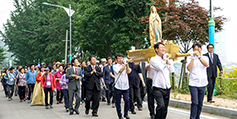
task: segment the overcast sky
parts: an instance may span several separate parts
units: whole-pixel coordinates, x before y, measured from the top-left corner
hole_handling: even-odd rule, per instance
[[[229,21],[225,23],[224,28],[224,30],[220,33],[215,34],[215,40],[216,38],[219,42],[220,40],[225,42],[225,44],[219,43],[215,45],[225,45],[225,51],[224,49],[222,53],[226,53],[227,59],[227,61],[237,62],[237,55],[234,53],[233,52],[237,49],[233,49],[236,47],[237,42],[237,38],[235,37],[236,33],[236,25],[235,21],[237,21],[237,16],[235,12],[236,10],[236,5],[234,2],[234,0],[213,0],[213,4],[214,6],[223,8],[223,10],[222,12],[214,13],[214,16],[224,15],[224,17],[228,18]],[[10,18],[10,11],[14,10],[13,1],[14,0],[0,0],[0,17],[1,15],[0,22],[0,30],[3,30],[3,24],[7,22],[5,21]],[[209,9],[209,0],[195,0],[197,1],[201,4],[199,5],[202,6],[206,8],[207,9]],[[221,52],[221,49],[217,49],[218,51],[216,52]]]

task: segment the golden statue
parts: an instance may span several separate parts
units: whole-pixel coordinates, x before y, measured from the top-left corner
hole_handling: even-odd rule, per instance
[[[151,14],[150,12],[149,23],[149,29],[150,39],[151,47],[153,47],[156,42],[161,42],[162,36],[162,31],[161,20],[158,14],[155,6],[152,6],[150,10]]]
[[[132,50],[128,50],[127,53],[128,54],[130,58],[127,62],[134,62],[135,64],[139,64],[139,62],[141,62],[148,61],[149,63],[150,58],[156,55],[154,48],[153,48],[155,43],[163,41],[162,40],[162,31],[161,20],[156,10],[155,6],[152,6],[151,9],[151,13],[149,19],[149,30],[150,38],[151,48],[146,49]],[[172,60],[177,61],[178,59],[178,57],[184,57],[192,55],[189,53],[183,54],[179,54],[179,46],[175,44],[174,44],[172,40],[171,40],[166,44],[165,45],[165,53],[166,53],[170,54],[168,55],[169,59],[174,59]],[[199,53],[195,53],[194,55],[199,55]]]

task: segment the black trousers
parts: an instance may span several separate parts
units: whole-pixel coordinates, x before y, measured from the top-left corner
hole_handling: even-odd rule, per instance
[[[148,102],[148,107],[150,114],[150,116],[155,115],[154,108],[155,108],[154,105],[154,96],[152,90],[152,80],[150,79],[149,78],[146,85],[147,87],[148,100],[147,98]]]
[[[212,99],[213,92],[216,79],[215,77],[208,77],[208,81],[207,90],[208,90],[207,101],[211,101]]]
[[[206,86],[202,87],[189,86],[189,88],[191,96],[191,102],[192,100],[190,114],[190,119],[200,119],[200,115],[202,110],[203,102],[205,91],[205,87]]]
[[[25,86],[18,86],[18,91],[20,92],[18,92],[20,100],[24,99],[25,97]]]
[[[112,103],[116,103],[115,102],[114,90],[112,88],[113,83],[109,84],[106,84],[106,88],[107,86],[108,90],[106,90],[106,93],[107,103],[110,103],[111,96],[112,98]]]
[[[140,93],[142,101],[144,100],[146,99],[144,99],[147,92],[147,86],[143,87],[142,82],[141,80],[140,83]],[[144,80],[145,80],[145,79],[144,78]]]
[[[56,98],[57,101],[62,101],[63,97],[63,93],[61,89],[57,89],[57,93]]]
[[[28,94],[28,100],[32,99],[31,98],[31,92],[33,94],[35,84],[28,84],[29,91]]]
[[[124,106],[124,115],[128,115],[129,105],[129,90],[120,90],[115,88],[115,93],[116,103],[115,101],[116,105],[116,108],[118,117],[122,117],[121,108],[121,97],[123,94],[123,99],[125,103]]]
[[[130,109],[133,111],[135,108],[134,103],[135,99],[137,102],[137,106],[138,108],[142,108],[142,102],[141,98],[139,85],[135,86],[137,85],[130,85],[129,92],[129,97],[130,105]]]
[[[45,94],[45,105],[48,106],[49,105],[48,102],[48,91],[50,94],[50,105],[54,104],[53,103],[53,92],[52,88],[46,88],[45,86],[44,90]]]
[[[93,109],[92,114],[97,114],[99,106],[100,90],[99,92],[96,88],[96,86],[95,84],[93,90],[87,90],[86,93],[86,99],[85,103],[86,111],[89,111],[90,107],[90,102],[92,99],[92,111]]]
[[[164,89],[153,87],[153,94],[155,99],[157,103],[156,112],[155,119],[166,119],[168,107],[170,95],[170,89]]]
[[[8,98],[11,98],[14,92],[14,85],[7,85]]]
[[[81,94],[81,100],[84,100],[86,96],[86,82],[84,81],[82,81]]]

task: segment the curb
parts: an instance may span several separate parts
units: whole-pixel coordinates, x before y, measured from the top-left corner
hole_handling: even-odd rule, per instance
[[[237,118],[237,110],[235,109],[220,107],[215,107],[217,106],[203,104],[202,111],[202,112],[211,113],[209,114],[214,114],[227,117],[233,118]],[[190,109],[191,102],[189,102],[181,100],[170,99],[169,104],[171,106],[173,106],[179,108],[183,108],[191,110]]]

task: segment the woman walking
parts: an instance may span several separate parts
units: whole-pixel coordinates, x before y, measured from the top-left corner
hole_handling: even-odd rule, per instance
[[[48,67],[44,69],[46,72],[43,76],[42,80],[41,81],[41,88],[44,89],[45,95],[45,107],[46,109],[50,108],[48,107],[49,105],[52,110],[53,106],[52,108],[53,100],[53,91],[56,87],[55,79],[53,75],[51,73],[51,68],[48,68]],[[50,106],[48,103],[48,91],[50,94]]]
[[[8,100],[11,101],[12,100],[12,96],[14,91],[14,88],[15,80],[13,72],[14,72],[14,68],[12,66],[9,70],[11,71],[6,74],[8,75],[5,75],[5,79],[7,79],[6,83],[7,85],[8,96]]]
[[[56,83],[57,95],[56,96],[57,104],[62,103],[63,96],[62,87],[59,82],[59,81],[61,78],[63,74],[63,66],[61,65],[60,64],[59,69],[58,71],[54,73],[54,78],[56,79]]]
[[[36,82],[34,88],[31,105],[45,105],[44,99],[45,95],[43,90],[41,88],[41,80],[44,74],[45,74],[44,69],[44,67],[37,66],[36,70],[37,72],[36,78]]]
[[[22,68],[20,68],[19,71],[20,72],[16,77],[15,85],[18,86],[18,91],[20,92],[18,92],[20,100],[21,103],[23,99],[25,102],[25,93],[26,81],[25,80],[26,74],[24,74],[24,69]]]
[[[64,71],[65,72],[61,78],[59,82],[60,84],[61,86],[62,84],[62,91],[64,96],[64,100],[66,112],[70,111],[69,110],[69,106],[68,101],[69,101],[68,90],[68,83],[69,79],[66,79],[66,75],[67,69],[69,67],[66,67]]]

